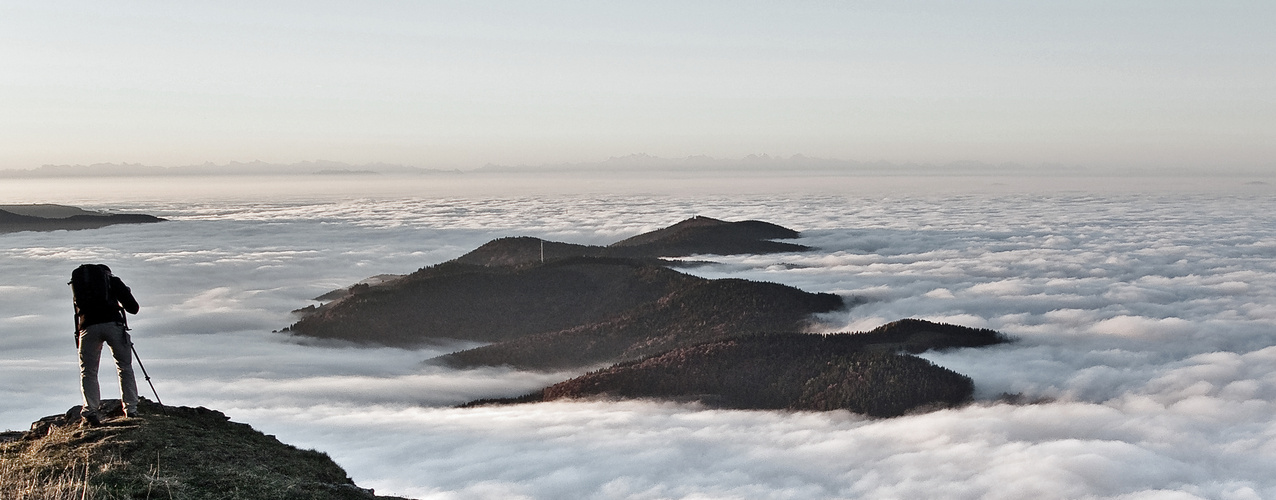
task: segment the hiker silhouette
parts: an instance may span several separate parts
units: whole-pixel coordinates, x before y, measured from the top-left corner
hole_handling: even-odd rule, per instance
[[[128,286],[119,278],[113,275],[109,267],[102,264],[83,264],[73,271],[70,283],[72,287],[76,329],[75,339],[78,350],[83,401],[80,417],[91,426],[101,424],[99,413],[101,400],[98,372],[103,343],[111,349],[119,379],[124,413],[126,417],[137,417],[138,392],[132,364],[132,344],[128,331],[126,313],[137,314],[139,307]]]

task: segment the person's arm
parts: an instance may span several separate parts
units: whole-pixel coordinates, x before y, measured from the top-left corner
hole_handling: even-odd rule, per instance
[[[124,310],[131,314],[137,314],[140,308],[139,305],[131,293],[130,289],[120,278],[112,276],[111,283],[111,291],[119,303],[123,306]]]

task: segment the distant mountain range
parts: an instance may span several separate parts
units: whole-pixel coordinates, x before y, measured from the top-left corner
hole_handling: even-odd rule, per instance
[[[607,176],[660,173],[669,175],[686,174],[721,175],[727,174],[817,176],[840,175],[892,176],[907,175],[938,176],[1158,176],[1197,176],[1272,177],[1272,166],[1254,167],[1156,167],[1088,166],[1047,163],[1032,164],[961,161],[934,163],[847,160],[799,155],[783,156],[757,154],[736,158],[717,158],[703,155],[669,158],[639,153],[593,161],[531,164],[488,164],[477,167],[452,168],[424,167],[380,162],[357,164],[325,160],[304,161],[284,164],[259,161],[200,164],[166,167],[129,163],[101,163],[86,165],[45,165],[32,169],[0,169],[0,178],[113,177],[139,176],[290,175],[374,176],[380,174],[393,175],[590,174]]]
[[[740,158],[716,158],[702,155],[679,158],[666,158],[645,154],[632,154],[591,162],[506,165],[489,164],[476,168],[429,168],[387,163],[354,164],[323,160],[307,161],[285,164],[258,161],[217,164],[212,163],[167,167],[125,163],[102,163],[86,165],[45,165],[32,169],[14,169],[0,170],[0,178],[136,176],[273,175],[372,175],[383,174],[416,175],[541,173],[599,173],[604,174],[658,172],[672,173],[691,172],[784,173],[894,175],[910,174],[963,175],[1003,174],[1012,175],[1071,175],[1100,173],[1111,174],[1113,169],[1096,170],[1083,167],[1054,164],[1027,165],[1007,163],[951,162],[942,164],[873,162],[820,158],[797,155],[790,156],[750,155]],[[1136,173],[1140,171],[1126,169],[1121,172]],[[1159,170],[1151,173],[1165,174],[1165,170]]]
[[[459,171],[419,168],[395,164],[375,163],[359,165],[328,161],[308,161],[289,164],[280,164],[255,161],[220,164],[209,163],[194,165],[167,167],[122,163],[103,163],[87,165],[46,165],[33,169],[14,169],[0,170],[0,178],[114,177],[177,176],[242,175],[331,175],[348,176],[390,174],[455,174]]]
[[[918,163],[901,163],[882,161],[860,161],[812,157],[803,155],[781,156],[754,154],[738,158],[718,158],[702,155],[674,158],[667,158],[638,153],[629,155],[612,157],[602,161],[528,165],[501,165],[489,164],[474,171],[479,172],[618,172],[632,171],[681,172],[734,172],[809,173],[822,174],[837,173],[883,175],[910,174],[1005,174],[1009,173],[1028,174],[1073,174],[1089,171],[1083,167],[1055,164],[1027,165],[1011,163],[996,164],[970,161],[961,161],[938,164]]]
[[[115,214],[87,211],[76,207],[47,204],[35,204],[33,205],[0,205],[0,233],[24,231],[45,231],[91,229],[120,224],[152,223],[164,221],[166,219],[144,214]]]

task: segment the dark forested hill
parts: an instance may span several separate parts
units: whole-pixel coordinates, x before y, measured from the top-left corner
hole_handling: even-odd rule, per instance
[[[669,227],[635,236],[607,246],[594,246],[555,242],[528,237],[513,237],[494,240],[456,259],[458,263],[492,266],[539,262],[543,256],[545,260],[584,256],[641,258],[677,257],[701,254],[729,255],[750,253],[755,254],[808,251],[809,247],[798,244],[770,241],[776,239],[793,239],[799,236],[799,232],[773,224],[754,220],[729,222],[702,216],[698,216],[677,223]]]
[[[905,319],[865,333],[823,335],[794,333],[733,337],[675,349],[587,374],[552,386],[522,398],[476,402],[472,404],[546,401],[567,398],[610,397],[697,400],[714,406],[747,409],[833,410],[843,409],[878,417],[896,416],[918,408],[951,406],[969,400],[974,388],[971,379],[899,350],[918,352],[933,348],[972,347],[1005,342],[998,332]]]
[[[42,204],[44,205],[0,205],[0,233],[24,231],[40,231],[94,229],[111,225],[160,222],[165,219],[143,214],[111,214],[91,212],[68,206]]]
[[[318,309],[290,327],[293,334],[396,346],[408,346],[449,339],[497,342],[530,334],[563,329],[604,320],[666,295],[697,278],[662,267],[615,259],[576,258],[526,266],[479,266],[450,262],[426,268],[381,286],[356,288],[354,294]]]
[[[793,239],[799,236],[798,232],[775,224],[754,220],[728,222],[706,217],[698,216],[680,222],[672,226],[626,239],[606,247],[609,255],[632,257],[664,257],[703,254],[729,255],[734,254],[759,254],[783,252],[797,252],[811,250],[806,246],[789,243],[770,241],[777,239]]]
[[[508,365],[537,369],[577,367],[626,359],[710,339],[768,331],[803,331],[812,314],[842,308],[844,300],[833,294],[816,294],[781,285],[740,280],[706,280],[640,260],[578,257],[521,266],[477,266],[451,262],[431,267],[379,286],[357,288],[354,294],[315,310],[289,328],[293,334],[396,346],[410,346],[453,339],[491,342],[495,344],[445,357],[445,361],[459,365]]]
[[[542,255],[546,261],[582,256],[597,257],[603,255],[606,247],[585,245],[548,241],[532,237],[507,237],[493,240],[452,261],[458,263],[483,266],[507,266],[540,262]]]
[[[814,294],[779,284],[727,279],[709,280],[674,271],[660,257],[688,255],[804,251],[807,247],[770,240],[797,237],[798,232],[762,221],[728,222],[705,217],[697,217],[605,247],[543,241],[537,238],[517,237],[496,239],[459,258],[401,277],[353,286],[324,296],[334,302],[297,311],[305,316],[285,330],[298,335],[404,347],[453,340],[488,342],[492,345],[445,356],[440,360],[457,366],[508,365],[530,369],[574,368],[629,359],[708,340],[771,331],[803,331],[815,314],[844,307],[843,298],[830,294]]]
[[[450,340],[484,341],[488,345],[441,356],[434,361],[462,367],[506,365],[522,369],[556,370],[618,364],[511,401],[517,402],[604,396],[688,399],[733,408],[819,410],[844,409],[875,416],[893,416],[924,407],[952,406],[972,397],[972,380],[912,355],[926,350],[988,345],[1006,341],[998,332],[913,320],[901,320],[861,334],[806,335],[815,314],[846,307],[844,299],[834,294],[805,292],[785,285],[736,279],[709,280],[675,271],[661,257],[689,255],[802,251],[808,248],[773,240],[797,237],[795,231],[760,221],[729,222],[699,217],[603,247],[567,244],[522,237],[496,239],[459,258],[401,277],[373,280],[327,296],[335,301],[311,310],[288,330],[298,335],[404,347]]]
[[[803,331],[809,328],[811,314],[843,308],[843,299],[833,294],[813,294],[783,285],[735,279],[708,280],[694,278],[679,280],[681,285],[656,300],[646,302],[613,317],[564,329],[520,337],[490,345],[446,355],[439,359],[455,366],[506,365],[527,369],[563,369],[636,358],[681,346],[686,346],[710,340],[775,331]]]

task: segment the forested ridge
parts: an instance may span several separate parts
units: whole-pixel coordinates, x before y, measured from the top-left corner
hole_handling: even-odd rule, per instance
[[[770,331],[804,331],[811,326],[813,315],[846,307],[846,300],[834,294],[810,293],[785,285],[736,279],[709,280],[673,270],[661,257],[708,253],[803,251],[808,247],[770,240],[797,237],[796,231],[761,221],[728,222],[705,217],[696,217],[604,247],[548,242],[526,237],[496,239],[459,258],[406,275],[323,295],[333,302],[299,310],[305,316],[284,330],[297,335],[403,347],[459,340],[492,343],[486,346],[445,356],[438,360],[457,366],[506,365],[527,369],[568,369],[626,360],[714,339]]]
[[[3,205],[7,208],[0,208],[0,232],[73,230],[94,229],[119,224],[133,224],[162,222],[166,219],[144,214],[115,214],[88,212],[75,207],[56,205]]]
[[[844,300],[837,295],[809,293],[784,285],[735,279],[708,280],[635,259],[576,257],[556,261],[515,266],[480,266],[451,262],[429,267],[383,286],[357,287],[351,295],[311,313],[289,328],[293,334],[406,347],[434,341],[467,340],[494,344],[445,356],[440,360],[457,366],[508,365],[529,369],[562,369],[623,360],[716,338],[770,331],[799,331],[808,328],[811,314],[843,308]]]
[[[514,338],[503,342],[451,354],[440,359],[455,366],[506,365],[526,369],[560,369],[589,365],[583,361],[610,362],[637,358],[681,346],[687,346],[710,340],[774,331],[800,331],[808,328],[810,314],[835,310],[844,306],[844,301],[834,294],[813,294],[780,284],[734,279],[704,280],[696,279],[656,300],[644,303],[624,313],[600,322],[584,324],[571,328]]]
[[[864,333],[816,334],[788,333],[741,336],[677,348],[637,360],[624,362],[552,386],[520,398],[476,401],[470,404],[512,403],[598,397],[694,400],[718,407],[749,409],[777,409],[821,411],[842,409],[877,417],[896,416],[921,408],[954,406],[970,399],[974,383],[967,377],[904,352],[989,345],[1008,340],[996,331],[912,320],[901,320]]]
[[[632,259],[657,259],[663,257],[678,257],[702,254],[730,255],[735,254],[761,254],[783,252],[803,252],[811,249],[803,245],[772,240],[798,238],[800,232],[762,221],[752,220],[729,222],[702,216],[698,216],[677,223],[671,226],[635,236],[606,246],[582,245],[550,241],[529,237],[510,237],[493,240],[456,259],[460,263],[490,266],[504,266],[575,257],[616,257]]]
[[[497,342],[535,333],[558,330],[603,320],[664,296],[688,282],[700,279],[673,270],[636,261],[580,257],[541,264],[527,264],[519,266],[482,266],[450,262],[424,268],[396,281],[379,286],[355,288],[349,296],[320,308],[289,327],[293,333],[320,338],[332,338],[405,347],[450,339]]]
[[[353,286],[330,303],[310,311],[289,329],[295,334],[403,347],[452,340],[486,342],[484,346],[443,355],[432,361],[457,367],[502,366],[533,370],[566,370],[613,365],[522,397],[474,404],[544,401],[567,398],[609,397],[693,400],[729,408],[812,410],[844,409],[873,416],[893,416],[921,408],[953,406],[969,399],[974,391],[971,379],[909,354],[934,349],[983,346],[1007,341],[996,331],[905,319],[863,333],[810,334],[816,314],[837,310],[859,302],[829,293],[811,293],[780,284],[739,279],[705,279],[673,270],[660,256],[693,254],[710,248],[746,252],[806,249],[771,240],[796,236],[797,232],[761,221],[730,223],[697,217],[605,247],[548,242],[526,237],[496,239],[462,257],[399,277]]]

